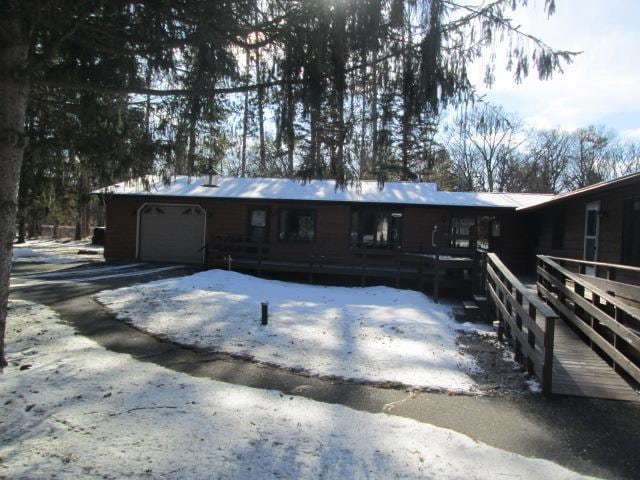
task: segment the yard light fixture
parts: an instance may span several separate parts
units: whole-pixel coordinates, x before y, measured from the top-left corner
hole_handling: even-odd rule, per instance
[[[209,167],[203,172],[208,178],[208,182],[202,186],[209,187],[217,187],[220,180],[220,173],[212,166],[212,162],[210,162]]]

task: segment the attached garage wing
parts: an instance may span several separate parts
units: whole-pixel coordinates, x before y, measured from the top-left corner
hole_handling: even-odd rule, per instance
[[[164,204],[146,204],[139,210],[138,251],[138,259],[145,261],[194,264],[202,264],[204,257],[204,247],[206,216],[205,212],[201,207],[194,205]]]

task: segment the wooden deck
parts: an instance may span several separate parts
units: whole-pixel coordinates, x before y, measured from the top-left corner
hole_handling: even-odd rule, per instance
[[[478,267],[475,248],[437,248],[437,252],[417,251],[362,249],[353,248],[350,256],[328,256],[315,254],[312,248],[307,252],[292,254],[271,254],[269,244],[236,241],[232,242],[213,243],[207,247],[207,267],[262,273],[271,272],[302,273],[307,275],[309,283],[313,283],[317,275],[348,277],[359,277],[362,287],[381,279],[393,279],[397,288],[403,285],[412,285],[423,291],[429,285],[434,299],[438,303],[440,288],[470,288]]]
[[[593,350],[589,344],[578,335],[562,316],[555,324],[553,355],[552,380],[551,393],[556,394],[593,398],[640,402],[640,394],[599,355]],[[536,280],[532,278],[523,278],[522,282],[532,294],[537,294]]]

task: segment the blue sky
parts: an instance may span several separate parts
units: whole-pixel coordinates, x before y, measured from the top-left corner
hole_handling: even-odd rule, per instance
[[[571,65],[567,66],[564,74],[557,75],[551,80],[542,82],[534,74],[520,84],[515,84],[509,73],[498,67],[496,73],[496,81],[491,89],[480,88],[491,102],[502,105],[506,111],[517,113],[528,125],[545,128],[558,126],[569,129],[595,124],[601,124],[618,132],[623,139],[640,141],[640,32],[640,0],[556,0],[557,8],[556,14],[548,19],[543,11],[543,0],[534,0],[528,8],[512,16],[523,30],[536,35],[555,48],[582,52]],[[481,84],[480,72],[476,83]]]

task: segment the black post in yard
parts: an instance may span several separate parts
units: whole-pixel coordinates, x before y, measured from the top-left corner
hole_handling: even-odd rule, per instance
[[[268,323],[268,301],[265,301],[261,302],[261,325],[267,325]]]
[[[437,233],[438,229],[437,224],[432,231],[432,245],[434,253],[434,263],[433,286],[433,298],[435,303],[439,303],[439,288],[440,264],[438,244],[436,238]]]
[[[439,303],[439,293],[440,271],[440,263],[439,254],[436,249],[434,262],[434,266],[433,289],[433,297],[434,303]]]

